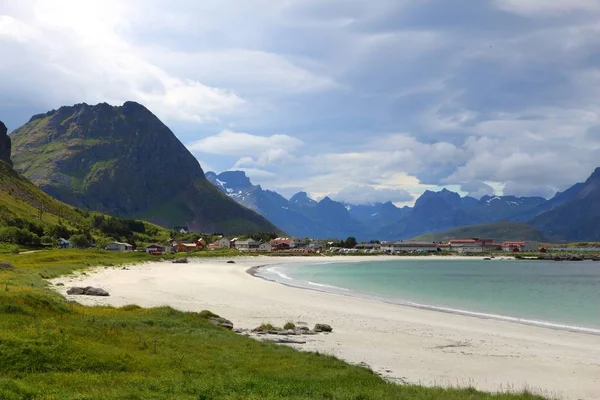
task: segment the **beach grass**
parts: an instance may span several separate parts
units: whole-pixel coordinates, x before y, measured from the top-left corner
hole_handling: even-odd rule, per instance
[[[132,305],[119,308],[103,307],[87,307],[67,301],[48,287],[47,279],[101,265],[116,266],[156,259],[143,253],[115,253],[87,250],[54,250],[27,254],[2,254],[0,260],[15,267],[0,270],[0,399],[305,399],[541,399],[529,393],[491,394],[469,389],[428,388],[415,385],[400,385],[387,382],[367,368],[351,365],[328,355],[300,352],[281,345],[259,342],[210,324],[208,319],[215,315],[207,311],[199,313],[183,312],[167,307],[147,309]]]

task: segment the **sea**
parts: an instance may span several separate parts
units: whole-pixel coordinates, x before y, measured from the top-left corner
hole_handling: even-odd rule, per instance
[[[258,270],[258,275],[266,279],[297,287],[377,300],[407,306],[466,315],[478,318],[488,318],[558,329],[596,334],[600,334],[600,262],[588,261],[553,261],[500,259],[484,260],[415,259],[407,258],[386,261],[339,262],[312,264],[292,264],[269,266]]]

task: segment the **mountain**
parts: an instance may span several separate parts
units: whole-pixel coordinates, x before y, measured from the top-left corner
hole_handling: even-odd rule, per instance
[[[0,160],[12,166],[11,155],[11,140],[7,133],[7,128],[1,120],[0,122]]]
[[[426,191],[417,200],[413,209],[406,217],[379,230],[377,237],[384,240],[407,239],[424,233],[441,231],[459,226],[471,225],[483,222],[480,218],[468,212],[463,209],[463,202],[471,203],[470,197],[465,201],[457,193],[444,189],[438,192]]]
[[[211,182],[220,190],[239,203],[253,210],[267,218],[289,234],[298,237],[309,237],[330,238],[345,237],[355,235],[361,236],[363,228],[361,223],[352,219],[344,205],[329,198],[325,198],[319,202],[309,198],[305,192],[301,192],[293,196],[289,201],[276,192],[265,190],[259,185],[253,185],[243,171],[228,171],[218,174],[208,171],[206,175],[207,180]]]
[[[587,180],[582,185],[576,185],[570,189],[567,194],[561,196],[569,199],[557,207],[535,217],[530,223],[541,231],[547,236],[553,240],[580,241],[600,241],[600,168],[597,168]]]
[[[512,240],[516,239],[538,241],[542,242],[546,239],[542,233],[525,223],[509,221],[502,221],[493,223],[460,227],[440,232],[426,234],[415,237],[414,240],[418,240],[443,242],[453,238],[471,238],[475,237],[486,238],[491,238],[497,241]]]
[[[350,216],[356,220],[368,225],[369,226],[384,226],[396,222],[409,215],[412,209],[411,207],[406,206],[402,208],[396,207],[393,203],[389,202],[383,203],[377,202],[373,204],[359,205],[345,204]]]
[[[426,191],[418,198],[413,208],[409,207],[398,208],[390,202],[359,205],[338,202],[326,197],[320,201],[312,200],[305,191],[297,193],[288,200],[276,192],[263,189],[260,185],[253,185],[243,171],[227,171],[217,175],[213,172],[206,172],[206,178],[224,193],[241,204],[261,214],[292,235],[299,237],[342,238],[353,236],[360,240],[369,240],[373,239],[390,240],[406,239],[428,233],[445,231],[454,228],[507,220],[518,220],[526,223],[530,218],[525,218],[528,212],[536,215],[543,212],[545,207],[551,208],[572,196],[573,189],[557,194],[553,200],[548,201],[540,197],[485,196],[478,200],[471,197],[462,197],[457,193],[444,189],[438,192]]]
[[[512,220],[526,222],[546,212],[559,207],[574,198],[580,191],[584,184],[585,183],[578,183],[563,192],[559,192],[551,199],[542,203],[535,207],[525,211],[511,218]]]
[[[242,206],[223,194],[205,179],[203,170],[196,159],[164,124],[144,106],[134,102],[127,102],[118,108],[104,103],[92,106],[83,103],[33,116],[29,122],[11,134],[13,142],[13,162],[16,169],[47,193],[64,202],[86,210],[95,210],[120,217],[146,219],[166,227],[185,225],[191,230],[204,232],[245,233],[263,231],[277,231],[276,227],[260,215]]]

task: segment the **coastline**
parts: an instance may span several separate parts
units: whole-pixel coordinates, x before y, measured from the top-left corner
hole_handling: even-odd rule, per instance
[[[506,322],[549,329],[600,336],[600,329],[588,327],[568,325],[560,323],[533,319],[514,317],[508,315],[480,312],[462,309],[418,303],[411,301],[398,301],[388,298],[349,291],[348,289],[337,288],[327,285],[318,285],[318,287],[311,287],[293,284],[283,280],[274,279],[267,276],[261,275],[261,269],[276,267],[283,264],[270,264],[254,266],[245,271],[250,275],[250,276],[289,287],[351,297],[377,301],[402,307],[409,307],[417,309],[452,314],[481,319],[491,319]],[[448,257],[440,256],[439,260],[456,259],[453,257]],[[468,257],[468,260],[474,260],[478,258]],[[514,258],[506,258],[502,260],[514,260]],[[312,281],[307,283],[315,285]],[[363,260],[356,260],[357,263]],[[334,288],[339,290],[333,291]]]
[[[292,263],[308,263],[364,261],[363,257],[261,257],[235,258],[236,264],[227,264],[225,259],[190,259],[190,264],[172,264],[168,262],[147,263],[124,270],[112,268],[96,268],[84,275],[78,274],[53,280],[54,289],[65,295],[68,287],[78,285],[100,286],[112,293],[108,298],[65,296],[83,304],[121,306],[134,303],[146,307],[169,305],[181,310],[196,311],[208,309],[233,321],[235,327],[251,329],[267,321],[280,326],[287,321],[303,321],[309,324],[326,323],[333,327],[333,334],[310,337],[305,345],[292,345],[296,349],[331,354],[352,363],[366,363],[376,372],[397,381],[430,386],[474,386],[481,390],[498,391],[528,389],[548,396],[566,398],[600,398],[596,390],[600,382],[600,337],[584,334],[416,308],[314,290],[306,290],[254,277],[260,267]],[[380,259],[390,260],[389,255]],[[66,286],[55,286],[60,282]]]

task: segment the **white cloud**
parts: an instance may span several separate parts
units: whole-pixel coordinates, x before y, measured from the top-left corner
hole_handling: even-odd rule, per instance
[[[27,41],[27,45],[16,47],[0,41],[0,53],[12,62],[0,64],[0,75],[11,79],[0,84],[18,93],[20,87],[35,93],[35,99],[50,108],[57,106],[82,102],[95,103],[104,101],[116,104],[129,100],[137,101],[147,106],[160,117],[169,120],[190,120],[194,121],[213,120],[226,113],[235,113],[245,101],[227,89],[212,87],[197,81],[177,77],[147,61],[138,49],[125,40],[120,31],[126,25],[127,7],[121,6],[122,2],[76,1],[63,0],[51,3],[42,1],[30,2],[32,12],[20,18],[4,15],[0,18],[0,37],[10,34],[15,40]],[[24,59],[29,61],[24,68]]]
[[[279,161],[287,155],[286,150],[294,150],[303,145],[302,141],[294,137],[283,134],[276,134],[269,136],[260,136],[247,133],[225,130],[214,136],[210,136],[194,142],[187,146],[189,150],[193,152],[237,156],[243,157],[242,160],[245,165],[256,163],[251,157],[257,155],[263,159],[262,163],[266,163],[270,160]]]
[[[414,200],[412,195],[408,191],[401,189],[396,189],[376,188],[372,186],[359,185],[357,186],[350,186],[345,188],[339,192],[330,196],[332,199],[353,204],[372,204],[376,202],[386,202],[390,201],[394,203],[405,203]]]
[[[600,1],[596,0],[495,0],[496,4],[502,9],[507,11],[530,16],[532,15],[547,14],[558,14],[575,11],[596,11],[600,10]]]

